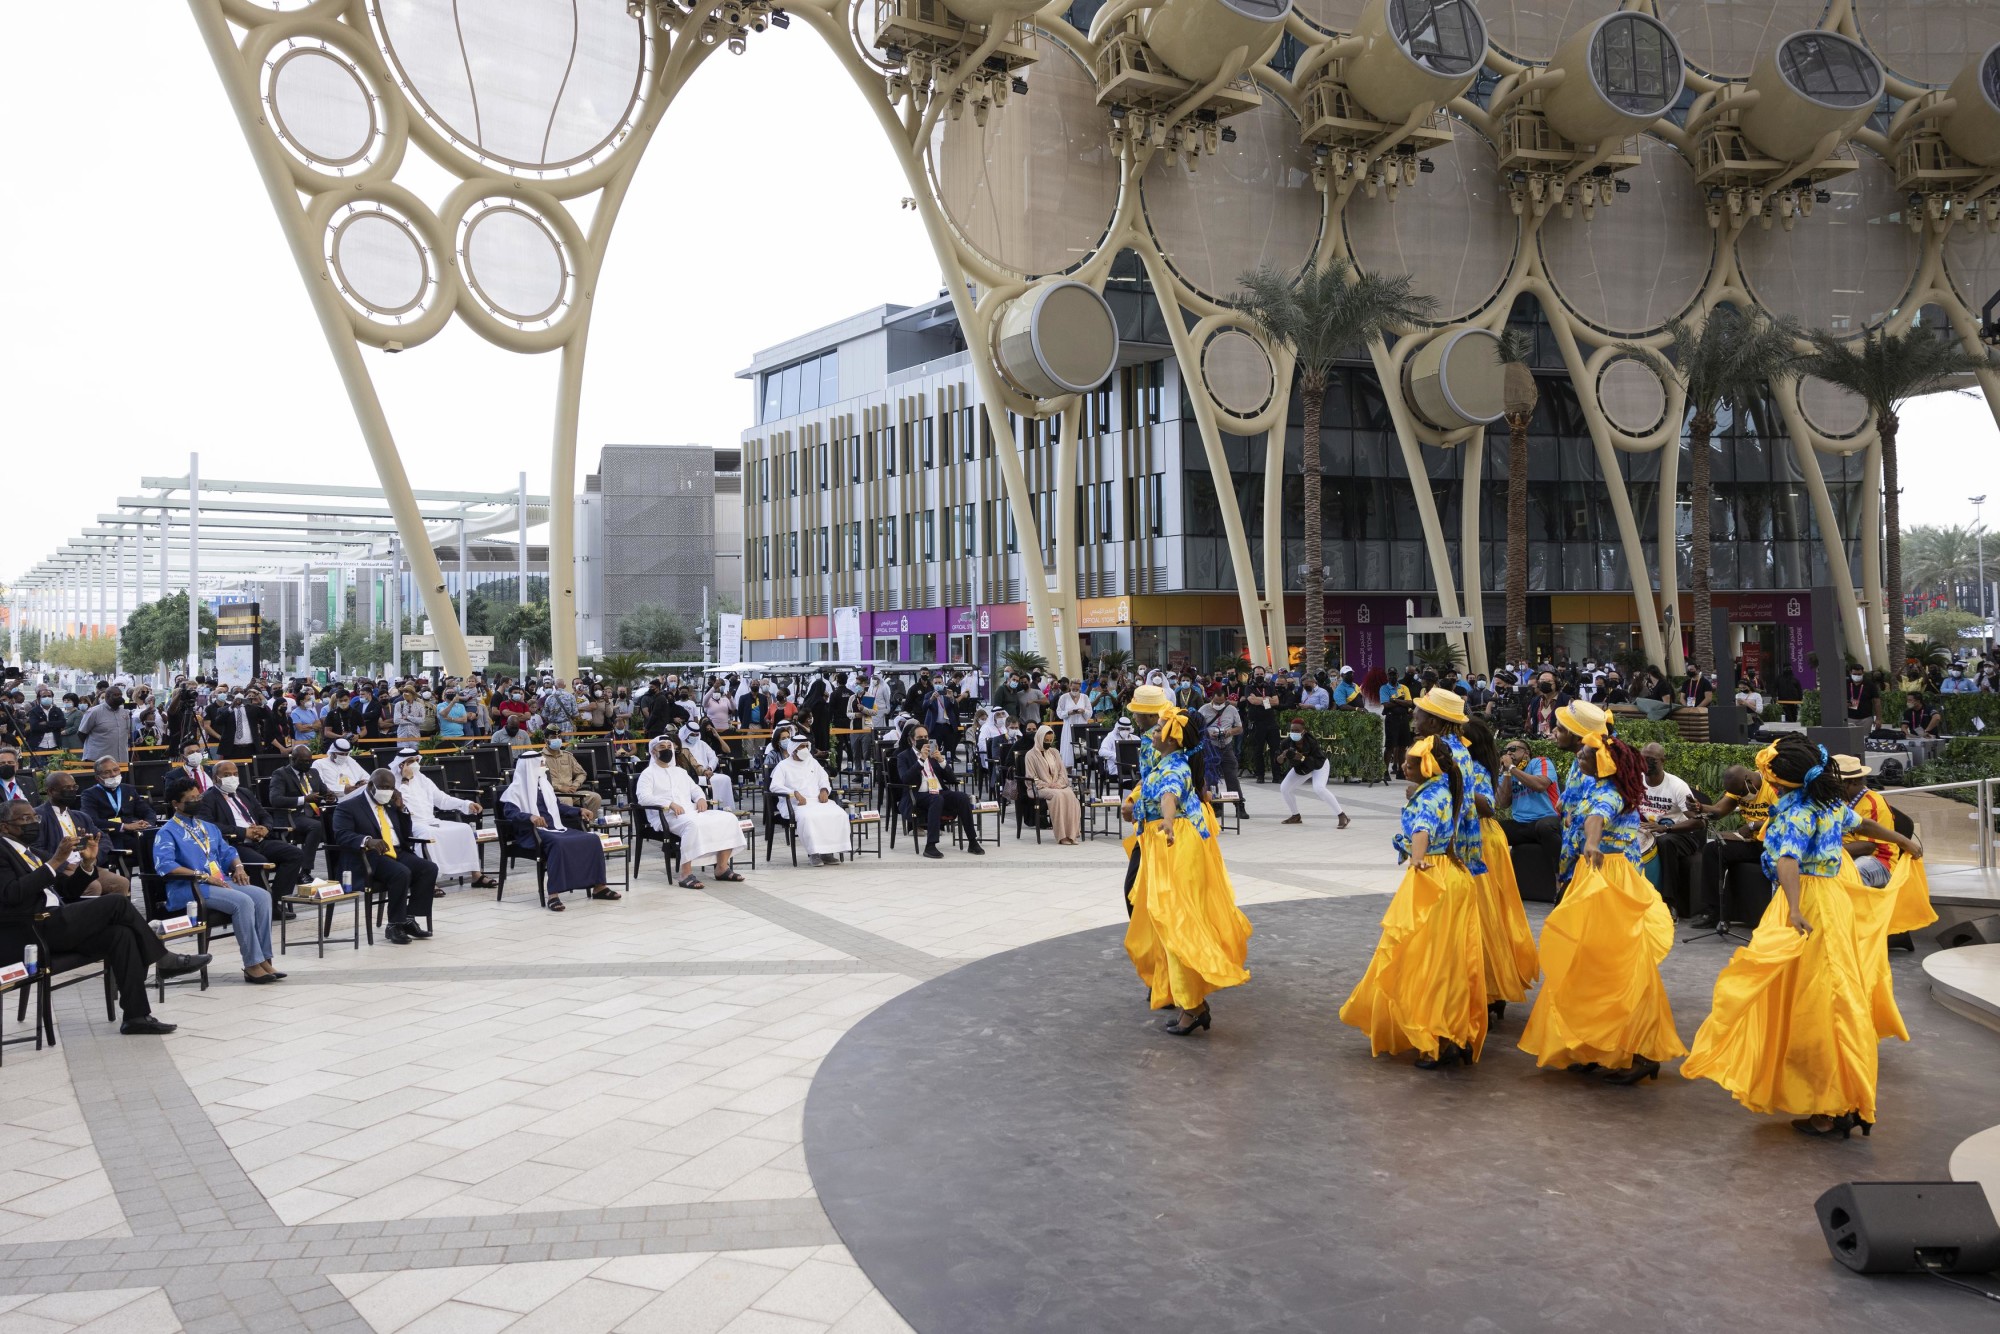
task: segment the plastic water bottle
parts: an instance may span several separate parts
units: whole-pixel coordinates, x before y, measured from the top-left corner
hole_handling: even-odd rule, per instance
[[[148,925],[155,935],[164,935],[166,931],[166,927],[164,921],[157,919],[149,921]]]
[[[38,971],[39,950],[37,945],[31,945],[24,946],[22,962],[30,976],[34,976]]]
[[[344,867],[341,874],[341,885],[343,894],[352,893],[354,888],[353,877],[353,869],[349,867]]]

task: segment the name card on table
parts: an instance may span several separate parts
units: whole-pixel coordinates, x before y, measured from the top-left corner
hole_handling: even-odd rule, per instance
[[[30,975],[24,963],[17,962],[0,966],[0,986],[9,986],[27,979]]]
[[[299,896],[316,900],[340,899],[347,891],[339,881],[311,881],[301,885],[298,890]]]

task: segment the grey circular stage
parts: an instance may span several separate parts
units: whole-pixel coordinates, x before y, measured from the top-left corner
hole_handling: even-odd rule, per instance
[[[1250,984],[1214,998],[1215,1030],[1184,1039],[1161,1034],[1113,929],[1087,931],[975,962],[904,994],[853,1028],[822,1064],[805,1109],[805,1150],[825,1210],[867,1274],[918,1332],[1190,1330],[1683,1330],[1766,1327],[1874,1334],[1993,1330],[1993,1306],[1929,1278],[1854,1276],[1829,1259],[1811,1207],[1824,1188],[1844,1180],[1942,1180],[1953,1147],[1994,1120],[1996,1038],[1927,998],[1914,955],[1895,954],[1898,996],[1915,1041],[1883,1044],[1879,1125],[1871,1140],[1812,1141],[1667,1068],[1659,1082],[1628,1089],[1534,1066],[1516,1047],[1526,1007],[1510,1007],[1476,1069],[1422,1073],[1405,1058],[1371,1060],[1362,1035],[1337,1023],[1336,1010],[1368,961],[1385,896],[1255,906]],[[1692,1040],[1728,944],[1676,945],[1665,970],[1683,1040]]]

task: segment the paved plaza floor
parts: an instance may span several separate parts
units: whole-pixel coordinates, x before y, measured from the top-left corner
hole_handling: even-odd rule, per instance
[[[678,889],[652,860],[624,901],[539,911],[523,876],[506,899],[463,887],[439,901],[434,941],[289,953],[283,986],[242,986],[225,942],[211,990],[173,987],[159,1013],[182,1026],[168,1039],[118,1037],[91,985],[60,994],[58,1049],[8,1048],[0,1087],[0,1333],[337,1330],[390,1334],[792,1334],[996,1330],[1097,1331],[1162,1324],[1244,1329],[1705,1327],[1722,1292],[1757,1298],[1759,1273],[1783,1273],[1830,1328],[1957,1330],[1960,1313],[1834,1268],[1811,1223],[1809,1198],[1837,1179],[1943,1176],[1953,1144],[1992,1120],[1991,1034],[1930,1001],[1913,956],[1895,955],[1899,996],[1919,1041],[1884,1047],[1883,1125],[1873,1140],[1820,1146],[1674,1075],[1645,1089],[1588,1090],[1515,1050],[1524,1010],[1510,1011],[1476,1070],[1429,1076],[1368,1052],[1330,1013],[1366,963],[1382,901],[1397,879],[1390,843],[1400,791],[1338,788],[1355,821],[1343,832],[1321,805],[1287,828],[1275,789],[1251,785],[1252,819],[1223,842],[1238,898],[1256,924],[1248,988],[1216,998],[1217,1029],[1183,1042],[1160,1033],[1118,944],[1123,853],[1110,838],[1067,849],[1007,830],[986,856],[923,860],[907,844],[838,868],[765,864],[744,884]],[[1712,940],[1675,948],[1667,976],[1682,1037],[1691,1039],[1728,947]],[[1553,1155],[1583,1162],[1604,1187],[1569,1191],[1545,1178]],[[1192,1136],[1225,1153],[1177,1188]],[[1747,1228],[1764,1260],[1728,1241]],[[1620,1236],[1617,1256],[1584,1254]]]
[[[210,991],[174,986],[158,1013],[182,1026],[168,1039],[120,1038],[88,985],[58,995],[60,1049],[8,1048],[0,1090],[0,1329],[9,1334],[313,1328],[416,1334],[457,1331],[803,1334],[908,1329],[848,1256],[816,1198],[802,1149],[802,1107],[821,1060],[853,1025],[890,999],[967,961],[1121,920],[1122,852],[1108,838],[1067,849],[1008,830],[985,858],[921,859],[907,844],[835,869],[763,865],[742,885],[680,890],[651,861],[622,903],[573,902],[561,917],[538,910],[520,877],[498,905],[489,891],[458,889],[439,902],[434,941],[285,955],[286,984],[241,986],[224,943]],[[1301,827],[1280,827],[1276,788],[1251,788],[1252,819],[1224,845],[1243,904],[1382,891],[1394,884],[1389,838],[1401,795],[1381,787],[1339,789],[1356,820],[1345,832],[1316,804]]]

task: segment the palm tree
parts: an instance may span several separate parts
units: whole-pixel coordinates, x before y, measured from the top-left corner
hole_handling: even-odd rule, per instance
[[[2000,577],[2000,538],[1991,551],[1982,551],[1983,524],[1967,525],[1920,525],[1912,528],[1903,539],[1904,592],[1915,593],[1933,589],[1951,598],[1960,588],[1981,583],[1980,560],[1985,559],[1984,584]]]
[[[1899,407],[1908,400],[1950,387],[1953,382],[1993,364],[1989,355],[1972,353],[1954,339],[1934,331],[1914,327],[1900,335],[1875,329],[1858,342],[1844,341],[1822,330],[1811,334],[1812,350],[1799,362],[1800,373],[1812,375],[1861,396],[1873,413],[1881,443],[1885,555],[1884,582],[1891,595],[1887,598],[1888,662],[1878,666],[1900,668],[1904,661],[1904,619],[1898,454]]]
[[[1802,332],[1793,319],[1746,316],[1731,305],[1719,305],[1698,325],[1678,319],[1667,326],[1671,341],[1668,361],[1654,350],[1622,343],[1619,350],[1663,369],[1685,391],[1691,465],[1689,482],[1692,516],[1691,552],[1695,671],[1713,671],[1715,663],[1712,621],[1712,466],[1713,441],[1720,412],[1727,406],[1737,418],[1762,395],[1773,380],[1789,372],[1797,358]],[[1662,550],[1659,560],[1675,559],[1672,550]]]
[[[1507,655],[1510,661],[1525,662],[1529,657],[1527,614],[1528,569],[1527,518],[1528,466],[1528,432],[1540,395],[1532,370],[1534,339],[1526,330],[1510,327],[1501,332],[1497,353],[1504,370],[1503,402],[1509,435],[1507,546],[1506,611],[1508,630]]]
[[[1316,269],[1309,265],[1295,275],[1268,265],[1240,277],[1242,292],[1229,304],[1249,317],[1272,343],[1288,348],[1295,358],[1303,411],[1303,488],[1305,571],[1304,667],[1310,673],[1325,666],[1324,550],[1321,505],[1321,418],[1329,376],[1338,358],[1365,350],[1390,330],[1424,322],[1434,313],[1435,299],[1413,292],[1413,276],[1365,274],[1339,257]],[[1265,590],[1268,597],[1283,597],[1283,589]],[[1266,522],[1283,522],[1279,516],[1266,516]]]

